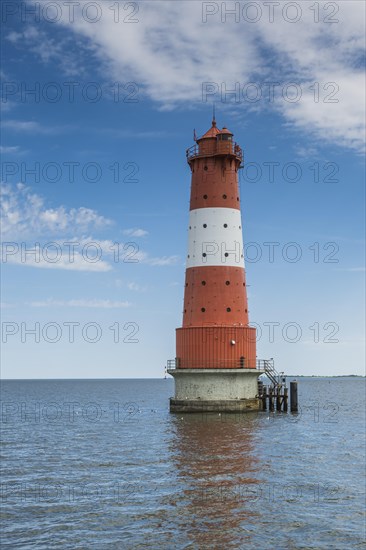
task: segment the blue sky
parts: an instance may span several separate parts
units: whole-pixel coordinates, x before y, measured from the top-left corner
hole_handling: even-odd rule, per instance
[[[362,57],[364,42],[364,3],[349,2],[320,3],[317,15],[306,1],[286,11],[282,2],[271,23],[266,6],[259,2],[262,12],[259,18],[241,2],[235,15],[226,14],[234,2],[153,2],[121,3],[117,14],[115,2],[79,2],[72,13],[64,2],[3,2],[2,114],[2,328],[3,332],[2,373],[4,378],[161,377],[167,360],[175,355],[175,328],[181,325],[189,200],[190,172],[185,160],[185,149],[193,144],[193,128],[199,136],[209,128],[215,102],[218,126],[228,126],[244,151],[246,165],[240,174],[240,184],[251,323],[258,327],[258,358],[274,357],[277,368],[291,374],[364,374],[364,84]],[[39,255],[24,254],[39,243]]]

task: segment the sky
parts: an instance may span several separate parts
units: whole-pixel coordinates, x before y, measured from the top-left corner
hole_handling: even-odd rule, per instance
[[[126,2],[2,1],[1,171],[2,191],[2,278],[1,297],[3,378],[163,378],[166,361],[175,357],[175,328],[181,326],[189,206],[190,174],[185,152],[193,143],[194,129],[199,137],[210,128],[214,103],[218,127],[228,126],[244,151],[245,163],[239,178],[242,209],[250,323],[257,328],[257,358],[274,358],[276,369],[292,375],[330,375],[364,374],[364,188],[365,114],[364,59],[365,5],[362,1],[312,2],[242,2],[156,1]]]

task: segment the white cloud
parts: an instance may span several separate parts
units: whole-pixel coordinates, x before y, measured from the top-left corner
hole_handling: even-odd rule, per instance
[[[18,105],[19,104],[14,101],[6,100],[0,102],[0,112],[2,113],[6,113],[18,106]]]
[[[31,132],[33,133],[38,132],[42,132],[42,128],[38,122],[34,121],[9,120],[6,120],[2,122],[2,127],[7,128],[18,131],[25,132]]]
[[[40,253],[33,245],[33,250],[37,250],[37,252],[33,253],[29,251],[32,247],[27,247],[28,253],[24,253],[20,247],[12,254],[7,254],[2,247],[2,256],[1,261],[5,264],[10,264],[37,268],[42,269],[58,269],[72,271],[106,272],[112,270],[112,267],[109,263],[102,259],[95,262],[90,262],[84,255],[79,252],[74,252],[72,255],[72,261],[70,261],[70,256],[68,251],[63,251],[60,257],[55,261],[50,261],[40,247]],[[7,243],[3,243],[5,246]]]
[[[69,209],[63,206],[59,206],[51,208],[46,205],[43,197],[34,193],[23,184],[12,185],[4,184],[1,189],[1,230],[3,243],[2,248],[2,262],[44,269],[60,269],[64,270],[101,272],[110,271],[113,267],[104,258],[113,256],[113,242],[109,240],[103,240],[82,236],[83,232],[90,230],[99,230],[107,228],[112,224],[111,220],[100,215],[94,210],[83,207]]]
[[[29,25],[24,27],[24,31],[20,33],[14,31],[9,33],[6,38],[15,46],[20,48],[23,47],[39,56],[44,63],[56,63],[64,73],[69,76],[76,76],[80,77],[84,72],[83,64],[75,54],[72,47],[75,42],[74,37],[63,37],[57,36],[53,33],[48,34],[38,26]],[[49,13],[48,17],[51,18],[51,13],[52,3],[47,1]],[[70,51],[66,50],[71,45]],[[35,3],[39,6],[40,2]]]
[[[18,146],[0,146],[0,153],[3,154],[11,154],[18,153],[20,149],[20,147]]]
[[[138,229],[127,229],[123,231],[123,234],[128,236],[135,237],[143,237],[148,235],[148,231],[142,229],[136,228]]]
[[[10,119],[2,121],[1,125],[2,127],[16,132],[36,134],[52,135],[70,131],[73,129],[71,126],[55,126],[49,127],[41,125],[40,122],[35,121]]]
[[[44,269],[57,269],[79,271],[105,272],[112,270],[112,264],[145,264],[153,266],[167,266],[177,264],[178,256],[151,257],[147,252],[140,250],[136,243],[121,243],[106,239],[99,239],[92,236],[85,236],[85,231],[106,229],[112,225],[112,221],[100,215],[94,210],[83,207],[66,209],[63,205],[51,208],[46,206],[44,198],[34,193],[23,184],[12,185],[4,184],[1,191],[2,199],[1,204],[2,254],[2,262]],[[139,237],[149,234],[141,228],[126,230],[130,236]],[[132,286],[129,290],[138,290]]]
[[[82,14],[82,9],[88,0],[81,0],[75,8],[75,21],[71,24],[67,10],[63,10],[63,18],[58,22],[73,31],[72,36],[86,39],[86,46],[100,58],[100,67],[108,78],[123,81],[135,81],[141,88],[141,93],[146,94],[162,108],[169,109],[183,104],[192,106],[202,104],[201,90],[203,82],[225,83],[227,89],[232,89],[236,83],[262,82],[297,83],[302,89],[302,98],[296,103],[284,101],[280,92],[278,99],[271,104],[261,102],[256,105],[244,101],[241,110],[268,108],[279,112],[286,122],[301,132],[305,131],[315,138],[360,150],[364,143],[364,84],[361,60],[363,47],[365,3],[355,1],[334,4],[341,9],[333,17],[339,23],[325,23],[324,17],[332,18],[328,2],[319,2],[319,23],[314,22],[314,7],[311,11],[306,3],[301,3],[301,19],[295,23],[290,23],[284,19],[282,5],[276,7],[274,23],[269,23],[269,7],[261,4],[262,16],[257,23],[246,22],[241,14],[238,23],[229,14],[225,23],[221,19],[221,4],[228,10],[238,4],[241,9],[244,3],[212,3],[219,8],[217,14],[208,18],[206,23],[202,22],[203,2],[146,2],[139,4],[138,23],[128,24],[122,20],[128,14],[120,12],[120,23],[115,23],[113,10],[102,9],[102,16],[98,22],[91,24]],[[33,40],[39,54],[47,61],[48,52],[61,57],[62,46],[31,29],[25,38],[31,45]],[[339,89],[336,95],[339,103],[324,103],[325,98],[332,90],[322,88],[328,82],[335,82]],[[314,93],[310,88],[316,82],[320,83],[320,102],[314,102]],[[216,94],[214,99],[220,102],[220,95]]]
[[[131,282],[127,284],[127,288],[132,291],[139,292],[144,292],[148,289],[147,288],[146,286],[142,286],[135,282]]]
[[[129,259],[131,260],[133,259],[136,263],[148,265],[153,266],[163,266],[161,267],[175,265],[180,261],[180,257],[178,255],[174,255],[157,257],[151,257],[146,251],[139,250],[130,255]],[[117,286],[121,286],[123,283],[119,278],[116,282]],[[129,261],[125,263],[133,263]]]
[[[89,308],[110,309],[129,308],[132,304],[127,301],[116,301],[96,299],[88,300],[67,300],[69,301],[49,299],[45,301],[36,301],[28,303],[32,307],[40,308],[57,307],[70,307]]]
[[[83,207],[68,209],[61,205],[55,208],[47,208],[44,199],[22,184],[13,185],[3,184],[1,191],[1,231],[4,240],[16,240],[24,238],[35,238],[41,236],[51,237],[58,234],[67,235],[83,232],[90,228],[97,229],[110,226],[112,222],[91,209]]]
[[[294,152],[297,157],[302,158],[309,159],[313,159],[317,157],[317,150],[313,147],[308,147],[300,146],[296,145],[294,148]]]
[[[7,40],[8,40],[14,44],[18,42],[22,38],[22,34],[14,31],[12,31],[6,36]]]

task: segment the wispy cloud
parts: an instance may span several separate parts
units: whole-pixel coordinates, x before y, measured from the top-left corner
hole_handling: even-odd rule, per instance
[[[12,255],[4,253],[4,249],[2,249],[2,262],[4,263],[21,266],[31,267],[40,269],[61,270],[73,271],[104,272],[110,271],[112,269],[112,265],[108,262],[102,259],[101,259],[96,262],[91,262],[83,255],[78,252],[74,252],[71,261],[68,253],[63,254],[55,261],[49,261],[46,256],[40,253],[34,253],[30,252],[31,247],[28,247],[28,251],[25,255],[20,248]]]
[[[1,230],[3,239],[16,240],[23,238],[34,238],[40,236],[51,236],[78,233],[92,229],[110,226],[112,221],[100,215],[94,210],[83,207],[67,209],[63,206],[47,207],[44,198],[32,192],[29,188],[22,184],[13,185],[3,184],[1,191]]]
[[[132,291],[137,292],[146,292],[147,288],[147,286],[142,286],[139,284],[135,282],[130,282],[128,283],[127,284],[127,288]]]
[[[83,207],[73,208],[46,205],[45,199],[22,184],[13,185],[4,184],[1,191],[1,225],[3,241],[2,252],[2,262],[44,269],[60,269],[64,270],[102,272],[111,271],[113,262],[116,268],[119,263],[144,264],[154,266],[168,266],[176,264],[180,258],[176,255],[156,257],[151,257],[149,253],[140,249],[136,243],[118,243],[112,240],[93,237],[90,232],[110,229],[113,222],[92,209]],[[130,237],[145,237],[149,232],[140,228],[132,228],[123,232]],[[129,290],[138,290],[132,286]]]
[[[366,272],[366,270],[365,266],[360,266],[358,267],[354,267],[340,268],[336,268],[336,271],[348,272],[350,273],[355,272],[359,272],[363,273]]]
[[[56,35],[55,31],[49,34],[38,26],[29,24],[24,26],[24,30],[20,32],[11,31],[6,37],[15,47],[24,48],[39,56],[42,61],[46,64],[53,62],[57,64],[65,75],[80,77],[84,72],[84,64],[75,53],[72,47],[75,43],[74,39],[70,36],[64,36]],[[82,44],[78,43],[79,49],[82,49]],[[31,0],[29,4],[35,4]],[[62,2],[59,3],[62,10]],[[92,55],[90,48],[89,55]]]
[[[294,152],[297,157],[302,158],[308,159],[312,159],[316,158],[317,154],[317,150],[313,147],[311,146],[307,147],[301,146],[296,145],[294,148]]]
[[[145,264],[146,263],[153,266],[165,266],[176,265],[178,262],[180,258],[176,255],[170,255],[172,256],[154,257],[153,258],[147,257],[144,260]]]
[[[138,263],[153,266],[158,266],[162,267],[176,265],[180,260],[180,256],[176,255],[165,256],[153,257],[147,252],[142,250],[139,250],[133,254],[133,259]]]
[[[36,121],[22,120],[10,119],[2,121],[1,125],[2,127],[15,132],[27,133],[36,134],[53,135],[63,133],[72,130],[72,126],[45,126]]]
[[[20,151],[20,147],[18,146],[0,146],[0,153],[3,154],[12,154],[19,153]]]
[[[142,93],[151,98],[161,109],[172,109],[183,104],[202,105],[202,82],[214,82],[231,90],[237,84],[271,82],[279,82],[279,100],[270,104],[264,101],[255,104],[255,109],[269,109],[281,114],[285,122],[296,130],[305,131],[315,138],[359,150],[364,147],[364,126],[365,112],[363,92],[364,86],[363,66],[360,60],[363,54],[364,38],[365,3],[351,0],[337,17],[339,24],[314,23],[314,11],[302,9],[301,20],[291,24],[284,19],[279,6],[274,23],[270,22],[265,7],[259,22],[249,23],[242,18],[239,23],[230,15],[223,24],[220,11],[202,22],[202,2],[143,2],[143,13],[136,14],[138,24],[122,25],[116,24],[112,12],[93,24],[85,19],[82,10],[87,0],[81,0],[75,8],[75,20],[71,23],[65,9],[59,23],[70,30],[70,36],[78,36],[85,48],[99,57],[101,69],[107,77],[122,81],[138,81]],[[11,35],[8,39],[32,49],[45,61],[70,57],[65,43],[59,43],[50,36],[30,27],[22,37]],[[298,102],[284,101],[280,85],[297,82],[303,94]],[[247,103],[232,106],[243,113],[254,104]],[[320,1],[319,5],[320,13],[328,14],[326,1]],[[338,102],[325,102],[333,90],[337,90],[335,96]],[[319,84],[320,100],[314,97],[314,82]],[[322,88],[328,83],[334,83],[335,87]],[[221,101],[220,94],[211,99]],[[216,55],[219,42],[221,55]],[[238,57],[237,52],[246,52]]]
[[[17,102],[8,100],[6,101],[1,101],[0,104],[0,112],[3,113],[7,113],[9,112],[19,105]]]
[[[13,130],[25,132],[38,132],[42,131],[42,128],[38,122],[32,121],[10,120],[6,120],[2,122],[2,126],[6,128],[9,128]]]
[[[148,235],[148,231],[138,228],[134,229],[127,229],[123,231],[123,234],[128,236],[135,237],[143,237]]]
[[[56,269],[76,271],[106,272],[112,270],[112,264],[104,258],[111,257],[114,250],[112,241],[83,236],[84,232],[94,230],[103,230],[112,226],[112,221],[98,214],[95,210],[83,207],[73,208],[67,208],[63,206],[48,206],[43,197],[33,192],[23,184],[12,185],[4,184],[1,189],[1,230],[3,243],[1,251],[3,263],[14,264],[42,269]],[[85,248],[92,249],[91,254],[85,253]],[[50,245],[51,251],[47,252]]]

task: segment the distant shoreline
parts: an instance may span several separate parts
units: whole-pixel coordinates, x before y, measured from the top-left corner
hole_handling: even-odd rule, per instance
[[[330,378],[328,379],[335,378],[360,378],[364,379],[366,376],[364,375],[353,375],[355,374],[349,375],[302,375],[296,374],[296,375],[284,373],[283,377],[290,378]]]

